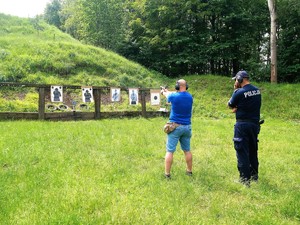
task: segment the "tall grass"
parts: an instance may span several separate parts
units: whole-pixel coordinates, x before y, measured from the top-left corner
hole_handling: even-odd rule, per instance
[[[193,110],[194,116],[208,118],[213,118],[217,119],[226,118],[234,118],[234,114],[229,114],[228,111],[227,103],[232,94],[234,81],[232,81],[230,77],[226,77],[211,75],[192,75],[183,77],[183,78],[187,80],[189,85],[189,92],[191,92],[194,98],[194,106]],[[281,84],[275,85],[263,82],[263,83],[252,82],[252,84],[261,89],[262,95],[262,104],[261,115],[263,119],[275,118],[285,120],[285,119],[299,121],[300,119],[300,84]],[[174,80],[169,80],[167,84],[171,89],[174,85]]]
[[[0,174],[1,178],[0,183],[0,218],[1,224],[299,224],[300,216],[299,170],[300,128],[299,123],[290,121],[286,122],[270,118],[262,127],[260,138],[260,181],[247,188],[233,181],[238,177],[236,166],[235,152],[232,145],[233,119],[211,119],[195,117],[193,121],[193,131],[192,146],[194,157],[194,176],[189,178],[185,174],[185,164],[182,153],[177,148],[172,169],[172,181],[163,179],[165,146],[165,136],[161,128],[167,118],[145,119],[132,119],[71,122],[29,122],[25,121],[7,122],[0,122]]]
[[[28,83],[60,84],[83,85],[93,85],[102,86],[106,85],[117,86],[130,86],[141,87],[159,85],[156,79],[164,79],[162,75],[156,72],[148,70],[138,64],[128,60],[110,51],[83,44],[57,29],[41,20],[19,18],[0,14],[0,82],[10,81]]]

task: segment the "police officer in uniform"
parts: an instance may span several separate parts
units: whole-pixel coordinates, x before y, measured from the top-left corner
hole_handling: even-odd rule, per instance
[[[228,105],[236,115],[236,123],[234,127],[234,147],[236,151],[237,161],[237,165],[240,176],[239,181],[243,184],[249,187],[250,185],[250,181],[258,181],[258,168],[259,164],[258,159],[258,136],[260,129],[260,123],[259,125],[260,118],[261,98],[261,94],[259,89],[251,84],[250,85],[249,77],[246,71],[239,71],[233,79],[235,80],[234,88],[234,92],[228,102]]]

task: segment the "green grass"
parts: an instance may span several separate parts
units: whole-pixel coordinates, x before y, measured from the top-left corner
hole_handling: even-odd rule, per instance
[[[0,122],[0,178],[0,218],[1,224],[299,224],[300,214],[299,172],[300,124],[292,121],[285,122],[277,119],[268,119],[261,129],[259,154],[260,164],[260,181],[249,189],[233,181],[238,177],[236,166],[235,152],[232,145],[233,119],[214,119],[195,117],[193,121],[193,131],[192,146],[194,157],[194,174],[191,179],[184,174],[185,166],[183,155],[179,150],[175,153],[172,171],[173,178],[169,182],[162,177],[164,169],[165,137],[162,127],[167,118],[145,119],[135,119],[65,122],[16,121]]]
[[[21,18],[0,14],[0,82],[17,82],[28,83],[51,84],[89,85],[102,86],[108,85],[113,86],[124,86],[147,87],[159,86],[158,80],[165,79],[162,75],[154,71],[150,71],[138,64],[128,60],[110,51],[83,44],[57,29],[41,20]]]
[[[271,85],[267,83],[253,83],[262,89],[262,116],[266,121],[261,130],[259,155],[260,163],[260,181],[249,189],[233,181],[238,177],[235,154],[232,142],[234,116],[227,108],[226,104],[231,95],[233,84],[229,77],[193,75],[184,77],[189,83],[190,91],[194,97],[192,150],[194,157],[194,174],[192,178],[186,176],[183,155],[179,150],[175,153],[171,181],[163,179],[165,146],[166,137],[161,128],[168,118],[145,119],[141,118],[92,121],[61,122],[21,121],[0,121],[0,224],[172,224],[300,224],[299,163],[300,136],[299,111],[300,88],[298,84]],[[158,87],[163,84],[173,88],[176,79],[169,79],[146,69],[115,54],[102,49],[84,45],[41,21],[0,15],[0,81],[13,81],[33,83],[141,87]],[[0,111],[37,111],[37,91],[30,88],[0,88]],[[130,110],[128,104],[102,106],[104,111],[115,110]]]

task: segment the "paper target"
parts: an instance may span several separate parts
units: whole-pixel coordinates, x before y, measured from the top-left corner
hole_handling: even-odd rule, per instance
[[[51,102],[63,102],[63,87],[61,86],[51,86]]]
[[[139,90],[136,88],[131,88],[127,89],[129,90],[129,104],[132,105],[138,105],[138,98]]]
[[[151,101],[151,105],[160,105],[160,91],[158,90],[150,90]]]
[[[82,98],[83,102],[87,103],[90,102],[94,102],[93,94],[93,90],[92,87],[84,87],[80,88],[82,89]]]
[[[113,88],[109,89],[111,90],[111,101],[114,102],[119,102],[121,99],[121,93],[120,88]]]

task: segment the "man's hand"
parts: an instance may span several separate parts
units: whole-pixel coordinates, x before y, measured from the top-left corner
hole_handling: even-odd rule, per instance
[[[236,90],[240,88],[241,88],[240,83],[237,81],[235,81],[234,86],[234,90]]]
[[[165,96],[167,99],[169,95],[173,93],[174,93],[174,91],[170,91],[166,88],[164,88],[161,90],[161,94]]]
[[[163,96],[164,94],[164,93],[168,91],[164,86],[160,86],[161,90],[160,92]]]
[[[236,107],[234,108],[232,108],[232,113],[236,113],[237,109]]]

